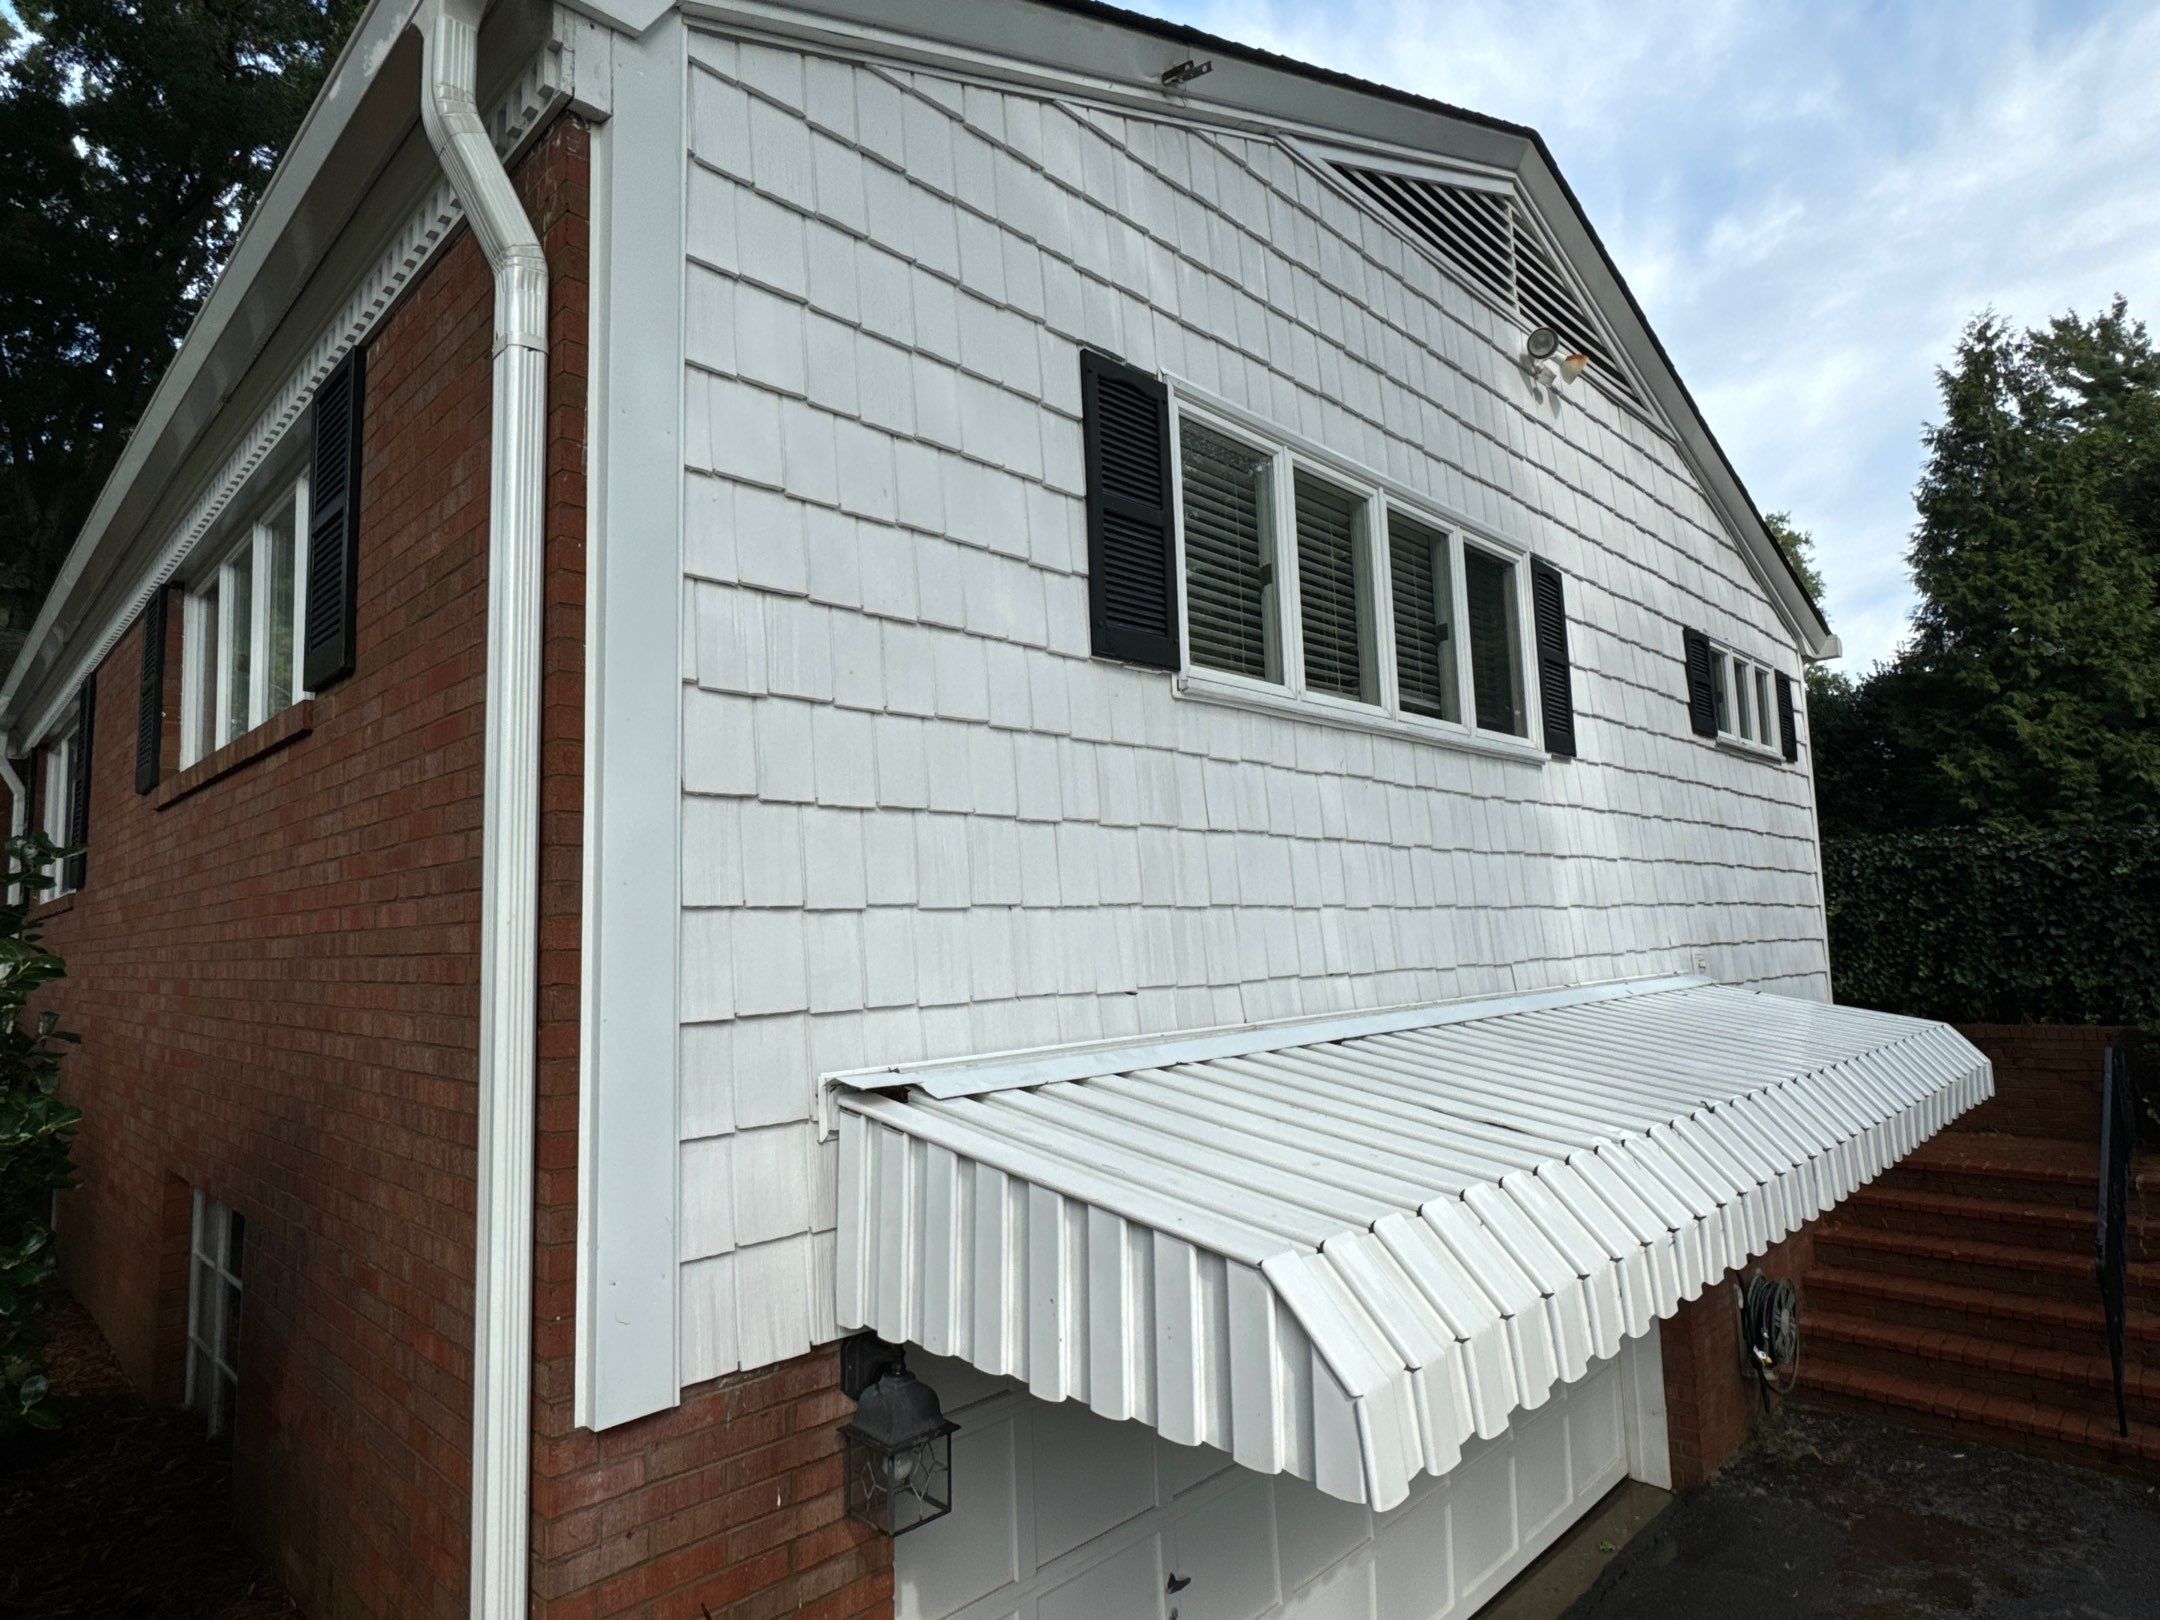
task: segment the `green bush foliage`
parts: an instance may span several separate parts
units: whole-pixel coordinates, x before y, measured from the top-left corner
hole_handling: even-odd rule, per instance
[[[43,948],[36,927],[26,921],[27,902],[41,892],[63,852],[39,834],[5,844],[6,893],[0,893],[0,1439],[27,1429],[51,1429],[59,1422],[48,1403],[40,1318],[46,1283],[53,1268],[52,1194],[74,1183],[69,1150],[81,1115],[57,1097],[61,1059],[77,1037],[60,1030],[53,1012],[30,1013],[28,1004],[38,990],[65,976],[64,961]],[[4,903],[7,892],[23,896],[17,903]]]
[[[1823,849],[1833,977],[1837,1000],[1905,1014],[1962,1022],[2053,1022],[2160,1026],[2160,825],[2042,828],[1970,827],[1825,839]]]

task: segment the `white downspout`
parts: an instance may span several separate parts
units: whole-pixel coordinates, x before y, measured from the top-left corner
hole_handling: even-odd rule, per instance
[[[470,1611],[475,1620],[507,1620],[527,1614],[530,1474],[540,709],[545,379],[548,278],[542,248],[489,137],[477,103],[478,32],[485,0],[427,0],[416,19],[422,35],[422,122],[493,273],[495,310],[490,475],[478,1098]]]

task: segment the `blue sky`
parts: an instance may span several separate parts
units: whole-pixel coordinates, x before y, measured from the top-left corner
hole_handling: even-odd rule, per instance
[[[1761,507],[1786,510],[1816,535],[1831,617],[1856,671],[1896,649],[1912,600],[1904,558],[1920,461],[1919,429],[1936,411],[1934,368],[1948,360],[1963,321],[1986,306],[2028,325],[2071,307],[2090,312],[2118,291],[2160,327],[2160,6],[2143,3],[1792,3],[1451,0],[1392,5],[1371,0],[1157,0],[1166,14],[1216,33],[1538,127]]]

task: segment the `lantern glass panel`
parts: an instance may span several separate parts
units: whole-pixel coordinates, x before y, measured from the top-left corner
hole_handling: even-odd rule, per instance
[[[951,1508],[951,1436],[955,1426],[947,1422],[934,1432],[913,1441],[890,1447],[850,1425],[845,1428],[849,1516],[895,1537],[945,1515]]]

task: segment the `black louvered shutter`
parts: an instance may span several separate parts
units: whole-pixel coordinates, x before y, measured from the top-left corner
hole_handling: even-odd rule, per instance
[[[1696,735],[1713,739],[1717,736],[1717,713],[1712,678],[1711,648],[1707,635],[1690,629],[1683,631],[1689,714],[1692,728]]]
[[[1095,655],[1173,670],[1179,666],[1167,387],[1159,380],[1104,355],[1083,351],[1081,361],[1090,581],[1091,646]]]
[[[1778,718],[1783,758],[1788,762],[1797,762],[1799,753],[1793,683],[1787,675],[1780,673],[1775,675]]]
[[[1571,664],[1562,576],[1552,565],[1533,557],[1530,570],[1540,702],[1545,745],[1551,755],[1572,758],[1577,756]]]
[[[302,682],[311,691],[322,690],[354,669],[364,363],[360,349],[346,356],[317,390],[311,413],[312,441],[309,499],[308,569]]]
[[[168,590],[162,586],[153,596],[143,613],[142,660],[139,680],[135,783],[137,794],[148,794],[157,787],[161,775],[164,720],[163,690],[167,645]]]
[[[72,744],[68,785],[68,843],[79,851],[64,863],[63,886],[70,890],[82,888],[86,877],[86,853],[82,852],[88,840],[90,786],[94,748],[95,675],[84,681],[78,700],[78,720]]]

